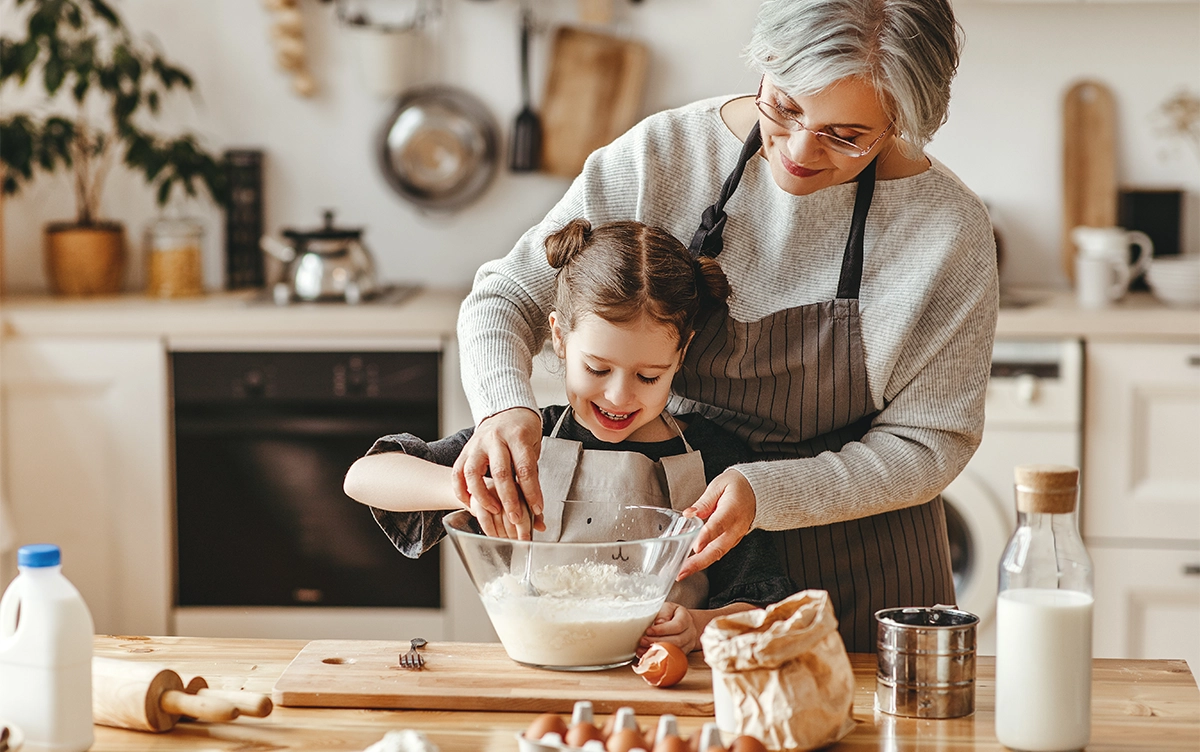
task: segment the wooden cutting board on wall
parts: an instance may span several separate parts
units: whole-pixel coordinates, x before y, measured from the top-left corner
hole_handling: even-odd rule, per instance
[[[1064,99],[1063,122],[1063,152],[1064,156],[1063,187],[1062,259],[1068,279],[1074,280],[1075,246],[1069,234],[1079,225],[1098,227],[1117,225],[1118,191],[1116,156],[1116,109],[1113,94],[1103,83],[1088,80],[1076,83],[1067,92]]]
[[[399,654],[408,650],[408,642],[346,640],[321,640],[309,642],[286,669],[274,686],[272,698],[280,706],[504,711],[570,713],[576,700],[591,700],[596,713],[613,713],[620,707],[631,707],[639,714],[712,715],[714,710],[710,670],[699,650],[690,655],[689,670],[683,681],[667,690],[652,687],[628,666],[595,672],[567,672],[535,669],[511,661],[499,643],[463,643],[431,641],[421,650],[426,662],[424,670],[413,671],[396,668]]]
[[[540,115],[543,127],[542,170],[562,177],[574,177],[579,174],[586,158],[592,151],[609,143],[637,122],[640,115],[649,56],[647,48],[639,42],[569,27],[561,27],[556,30],[552,46],[550,67]]]

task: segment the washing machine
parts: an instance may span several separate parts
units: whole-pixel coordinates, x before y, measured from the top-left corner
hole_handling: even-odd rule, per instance
[[[1014,466],[1039,462],[1080,466],[1083,350],[1081,340],[997,339],[994,349],[991,376],[987,391],[985,427],[980,447],[960,475],[943,491],[958,606],[979,616],[978,654],[995,654],[994,614],[998,583],[998,563],[1017,520],[1012,488]]]

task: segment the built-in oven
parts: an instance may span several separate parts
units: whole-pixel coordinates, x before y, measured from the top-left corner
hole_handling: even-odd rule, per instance
[[[439,418],[443,383],[441,342],[400,349],[306,349],[285,343],[271,348],[217,348],[210,345],[172,350],[170,358],[173,402],[175,531],[175,584],[174,631],[188,635],[318,638],[396,639],[410,633],[443,640],[452,633],[445,569],[458,563],[438,554],[411,560],[399,554],[377,526],[368,508],[346,497],[341,489],[346,470],[379,436],[406,431],[431,441],[441,435]]]

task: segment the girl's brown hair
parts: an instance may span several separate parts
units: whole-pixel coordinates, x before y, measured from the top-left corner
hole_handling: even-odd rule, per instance
[[[609,222],[593,228],[587,220],[575,219],[546,239],[545,246],[549,264],[558,270],[555,306],[565,331],[572,332],[580,315],[591,313],[611,323],[627,323],[645,315],[660,323],[672,326],[678,332],[680,349],[686,345],[695,329],[696,319],[701,311],[724,303],[731,293],[728,281],[716,260],[708,257],[694,258],[678,239],[663,229],[634,221]]]

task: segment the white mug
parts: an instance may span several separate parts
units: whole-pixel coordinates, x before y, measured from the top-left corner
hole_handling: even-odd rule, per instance
[[[1104,307],[1123,296],[1131,281],[1146,271],[1153,255],[1153,244],[1150,238],[1140,231],[1129,231],[1119,227],[1096,227],[1078,226],[1072,231],[1071,236],[1077,247],[1076,262],[1076,288],[1080,305],[1089,308]],[[1131,262],[1131,248],[1136,245],[1140,251],[1136,262]]]
[[[1080,307],[1094,309],[1107,307],[1113,302],[1121,298],[1125,292],[1131,279],[1128,266],[1114,263],[1109,259],[1077,256],[1075,260],[1075,280],[1077,296]]]

